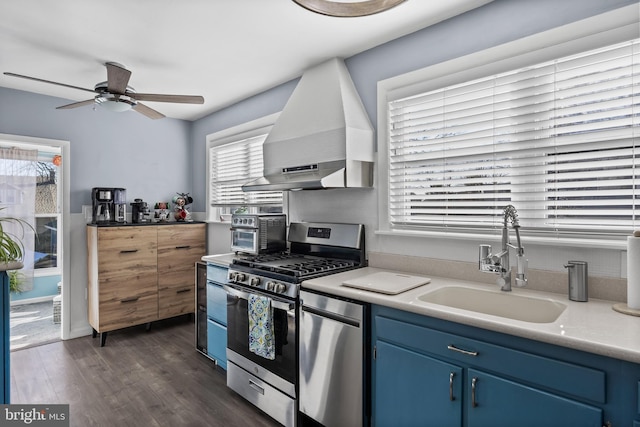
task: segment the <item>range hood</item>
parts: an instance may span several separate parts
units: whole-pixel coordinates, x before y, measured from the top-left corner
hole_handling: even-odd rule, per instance
[[[373,129],[344,62],[340,59],[335,58],[305,71],[286,105],[263,144],[264,168],[263,177],[242,186],[243,191],[261,191],[300,190],[353,187],[371,187],[373,183],[374,143]]]

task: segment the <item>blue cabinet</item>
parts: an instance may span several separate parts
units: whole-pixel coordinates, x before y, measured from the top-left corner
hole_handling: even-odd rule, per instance
[[[373,404],[375,425],[380,426],[439,426],[460,427],[462,423],[462,368],[383,341],[378,341],[376,345],[376,360],[375,367],[376,391]]]
[[[635,425],[640,419],[640,365],[468,326],[379,306],[372,306],[372,425],[379,427],[388,426],[516,426],[571,425],[600,427],[609,422],[613,425]]]
[[[227,367],[227,359],[226,355],[227,339],[227,303],[226,292],[222,287],[227,278],[228,268],[209,263],[207,266],[207,284],[206,288],[207,310],[207,355],[226,371]]]
[[[0,354],[1,363],[0,372],[0,382],[2,385],[0,389],[0,404],[10,404],[10,341],[10,294],[9,289],[10,285],[8,275],[5,270],[0,273],[0,282],[2,289],[0,300],[2,310],[0,324],[2,330]]]
[[[528,426],[568,426],[601,427],[603,423],[603,413],[602,409],[550,393],[474,369],[468,369],[467,380],[467,388],[472,395],[467,401],[468,427],[476,427],[493,426],[497,427]]]

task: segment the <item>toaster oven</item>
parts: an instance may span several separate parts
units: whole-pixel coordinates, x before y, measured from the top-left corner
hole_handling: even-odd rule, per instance
[[[240,252],[255,255],[277,252],[286,250],[286,214],[233,214],[231,221],[231,251],[236,252]]]

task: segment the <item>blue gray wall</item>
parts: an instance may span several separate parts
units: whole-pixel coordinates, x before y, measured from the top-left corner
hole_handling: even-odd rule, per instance
[[[69,110],[56,110],[55,107],[69,103],[69,100],[30,93],[0,87],[0,133],[64,140],[70,141],[71,162],[70,207],[72,213],[82,213],[82,206],[91,204],[90,188],[95,187],[123,187],[127,189],[127,199],[141,198],[149,202],[171,199],[176,192],[192,192],[191,149],[189,140],[190,122],[172,119],[152,120],[133,111],[117,114],[98,108],[85,107]]]

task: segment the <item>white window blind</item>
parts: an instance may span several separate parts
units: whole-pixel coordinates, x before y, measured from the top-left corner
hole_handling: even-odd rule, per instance
[[[389,219],[393,228],[474,229],[501,226],[503,207],[511,203],[517,208],[521,225],[535,232],[587,232],[611,234],[620,231],[628,232],[639,225],[640,177],[637,170],[640,165],[640,42],[636,40],[399,99],[388,102],[389,134]]]
[[[267,135],[265,134],[209,148],[210,150],[210,193],[211,206],[282,206],[282,192],[278,191],[270,192],[243,192],[241,186],[253,180],[263,176],[263,153],[262,146]]]

